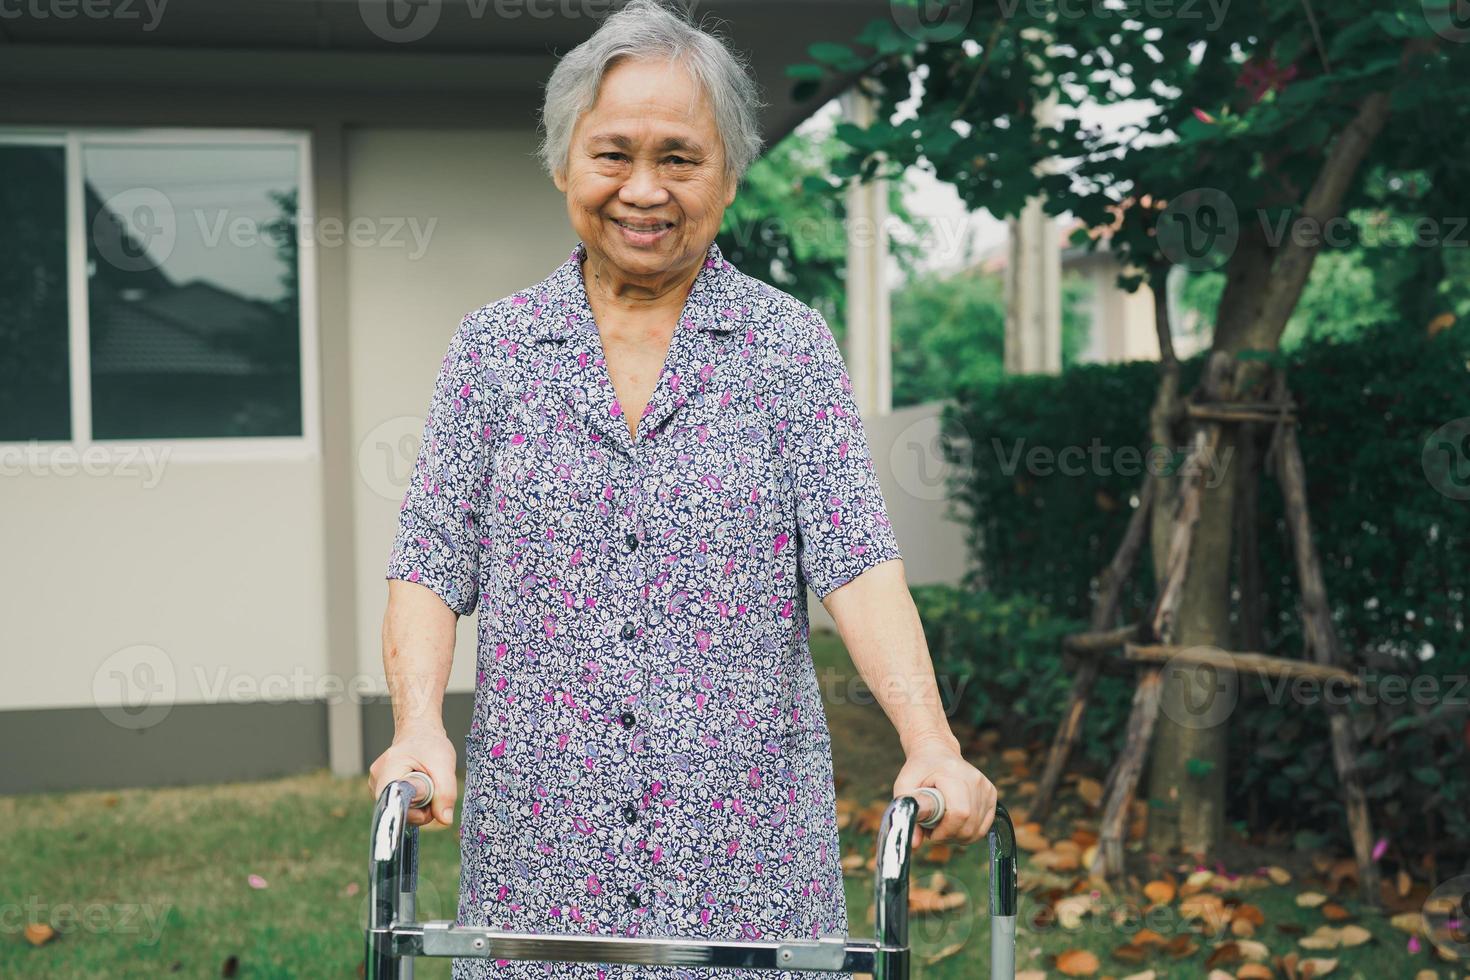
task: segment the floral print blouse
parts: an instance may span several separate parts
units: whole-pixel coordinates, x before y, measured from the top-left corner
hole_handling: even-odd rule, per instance
[[[742,939],[811,938],[849,932],[838,849],[830,738],[808,642],[807,586],[821,598],[881,561],[901,558],[837,342],[821,315],[780,290],[738,271],[712,242],[685,305],[653,394],[632,437],[612,386],[581,272],[586,246],[581,242],[547,279],[466,315],[452,339],[437,378],[386,574],[430,588],[460,616],[477,611],[477,685],[465,750],[458,922],[525,932]],[[589,980],[787,980],[850,974],[457,959],[455,979],[568,977]]]

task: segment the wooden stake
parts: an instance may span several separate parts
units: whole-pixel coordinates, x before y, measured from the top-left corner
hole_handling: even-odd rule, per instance
[[[1338,638],[1332,621],[1320,561],[1316,551],[1307,508],[1305,471],[1294,426],[1281,427],[1277,473],[1285,504],[1287,523],[1294,549],[1302,600],[1303,623],[1312,655],[1316,662],[1334,667],[1342,663]],[[1343,704],[1329,702],[1330,731],[1334,763],[1342,790],[1357,865],[1362,901],[1375,908],[1381,904],[1377,867],[1372,857],[1373,839],[1369,810],[1356,763],[1355,740],[1351,728],[1351,718]]]
[[[1100,837],[1098,849],[1091,871],[1109,878],[1117,878],[1124,869],[1124,849],[1130,805],[1139,779],[1158,712],[1162,681],[1161,669],[1151,668],[1141,676],[1136,688],[1128,725],[1124,749],[1109,778],[1105,806],[1099,830]]]
[[[1030,812],[1030,819],[1043,823],[1048,818],[1063,771],[1081,736],[1086,706],[1102,667],[1100,661],[1095,658],[1079,665],[1069,696],[1067,708],[1055,734]],[[1145,536],[1155,493],[1155,480],[1150,473],[1145,479],[1139,493],[1140,503],[1131,516],[1123,539],[1111,562],[1099,577],[1100,585],[1098,596],[1094,603],[1091,620],[1092,632],[1076,638],[1103,636],[1116,615],[1122,589],[1135,562]],[[1115,646],[1126,636],[1134,635],[1135,627],[1124,627],[1118,639],[1108,645]]]
[[[1189,647],[1124,643],[1124,655],[1129,660],[1148,663],[1174,663],[1210,665],[1239,674],[1253,674],[1264,677],[1303,678],[1326,682],[1336,681],[1356,687],[1362,687],[1362,681],[1348,670],[1323,664],[1256,653],[1226,651],[1205,647]]]

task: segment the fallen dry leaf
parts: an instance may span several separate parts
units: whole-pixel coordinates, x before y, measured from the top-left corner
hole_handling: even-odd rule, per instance
[[[1087,778],[1083,778],[1078,781],[1076,788],[1078,795],[1089,807],[1096,808],[1101,805],[1103,794],[1103,786],[1098,780]]]
[[[1216,876],[1214,872],[1207,869],[1200,869],[1191,873],[1186,880],[1186,885],[1193,889],[1206,887],[1212,883]]]
[[[1187,934],[1179,934],[1166,945],[1164,951],[1175,959],[1183,959],[1191,956],[1200,949]]]
[[[1303,979],[1326,976],[1335,970],[1338,964],[1338,960],[1332,959],[1315,958],[1305,960],[1300,964],[1301,970],[1300,975]]]
[[[27,942],[34,946],[40,946],[54,939],[57,934],[54,928],[47,923],[33,922],[24,926],[23,935]]]
[[[966,944],[963,942],[957,942],[941,949],[933,953],[927,954],[922,957],[923,961],[926,965],[932,965],[952,956],[963,950]]]
[[[1130,943],[1115,948],[1111,953],[1114,958],[1124,963],[1137,964],[1144,962],[1148,955],[1147,950],[1137,945]]]
[[[1343,890],[1346,882],[1351,881],[1355,887],[1358,881],[1358,870],[1355,860],[1351,858],[1343,858],[1333,862],[1327,874],[1329,889],[1335,893]]]
[[[1315,892],[1304,892],[1297,895],[1295,901],[1297,906],[1304,908],[1317,908],[1323,905],[1327,901],[1326,896]]]
[[[1423,915],[1418,912],[1404,912],[1392,916],[1389,921],[1394,928],[1412,935],[1421,935],[1423,930]]]
[[[1240,962],[1245,958],[1238,944],[1232,941],[1216,946],[1207,958],[1205,964],[1207,968],[1213,968],[1222,965],[1232,965]]]
[[[1092,911],[1095,902],[1090,894],[1081,894],[1065,898],[1055,903],[1053,907],[1058,921],[1064,929],[1074,930],[1080,928],[1082,917]]]
[[[1234,908],[1232,915],[1232,920],[1244,920],[1257,927],[1265,925],[1264,913],[1256,906],[1248,903],[1242,903]]]
[[[1078,949],[1072,949],[1059,954],[1057,958],[1057,969],[1066,976],[1092,976],[1098,971],[1100,964],[1096,956],[1089,951]]]
[[[1311,950],[1327,950],[1337,948],[1341,943],[1340,931],[1333,927],[1324,925],[1319,927],[1311,934],[1299,940],[1300,945],[1304,948]]]
[[[1051,842],[1041,833],[1040,825],[1033,822],[1016,826],[1016,844],[1021,849],[1033,853],[1048,850]]]
[[[1156,880],[1148,883],[1144,888],[1144,894],[1152,902],[1158,905],[1165,905],[1173,901],[1176,893],[1176,888],[1172,883],[1161,880]]]

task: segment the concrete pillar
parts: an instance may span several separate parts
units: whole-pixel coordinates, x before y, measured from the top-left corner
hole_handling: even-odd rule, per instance
[[[1006,275],[1007,314],[1005,336],[1004,365],[1007,373],[1058,373],[1061,369],[1060,330],[1061,325],[1060,246],[1054,221],[1044,213],[1041,200],[1034,199],[1028,202],[1019,218],[1009,219],[1010,249]]]
[[[354,483],[358,478],[351,427],[347,277],[347,249],[325,248],[316,254],[321,383],[322,469],[322,525],[325,542],[327,653],[328,669],[348,693],[357,689],[358,657]],[[315,214],[301,216],[318,227],[323,219],[346,220],[346,155],[344,127],[336,119],[316,125],[312,136]],[[327,707],[328,761],[336,776],[363,773],[362,705],[350,694],[329,699]]]
[[[1010,249],[1006,273],[1006,294],[1007,311],[1004,349],[1004,368],[1009,373],[1059,373],[1061,368],[1061,245],[1056,222],[1044,212],[1042,197],[1029,200],[1019,217],[1008,219]],[[1035,113],[1038,126],[1054,125],[1056,114],[1056,96],[1051,96],[1037,106]],[[1051,162],[1044,162],[1038,169],[1047,170]]]
[[[846,240],[848,247],[846,291],[847,314],[845,358],[851,379],[856,406],[865,418],[888,414],[892,408],[890,300],[886,274],[888,265],[887,210],[888,183],[883,178],[848,187]],[[842,94],[840,104],[847,119],[859,126],[869,126],[875,118],[875,100],[855,86]]]

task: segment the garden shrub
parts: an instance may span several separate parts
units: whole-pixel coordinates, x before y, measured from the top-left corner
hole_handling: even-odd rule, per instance
[[[1421,330],[1384,323],[1348,342],[1310,341],[1285,357],[1288,383],[1297,402],[1311,519],[1347,667],[1367,680],[1369,693],[1351,706],[1375,821],[1406,853],[1470,842],[1470,691],[1465,592],[1470,579],[1470,503],[1459,481],[1470,479],[1470,329],[1461,326],[1428,338]],[[1148,412],[1156,387],[1156,363],[1080,366],[1057,376],[1016,376],[964,390],[943,416],[946,451],[957,470],[950,494],[970,521],[971,572],[965,584],[972,597],[943,600],[960,608],[972,604],[978,630],[973,639],[956,639],[947,633],[971,613],[940,613],[940,657],[976,657],[974,668],[1005,679],[965,690],[988,703],[973,712],[1009,711],[1034,729],[1048,728],[1063,709],[1067,682],[1056,645],[1041,640],[1053,628],[1030,618],[1051,616],[1079,627],[1090,615],[1092,580],[1117,549],[1142,477]],[[1272,704],[1250,679],[1234,715],[1229,806],[1235,818],[1252,812],[1279,829],[1328,832],[1341,845],[1345,831],[1324,711],[1295,696]],[[1266,475],[1258,497],[1266,653],[1300,657],[1304,643],[1298,615],[1299,587],[1276,482]],[[1114,752],[1128,704],[1108,694],[1090,708],[1102,755]],[[1120,602],[1123,619],[1136,622],[1154,597],[1147,545]],[[1454,456],[1455,469],[1432,480],[1423,460],[1436,453]],[[1181,364],[1183,393],[1199,375],[1202,357]],[[1016,702],[996,704],[993,691],[1018,693]],[[1004,626],[1004,635],[986,633],[989,618]],[[1018,684],[1005,672],[1029,672]]]

